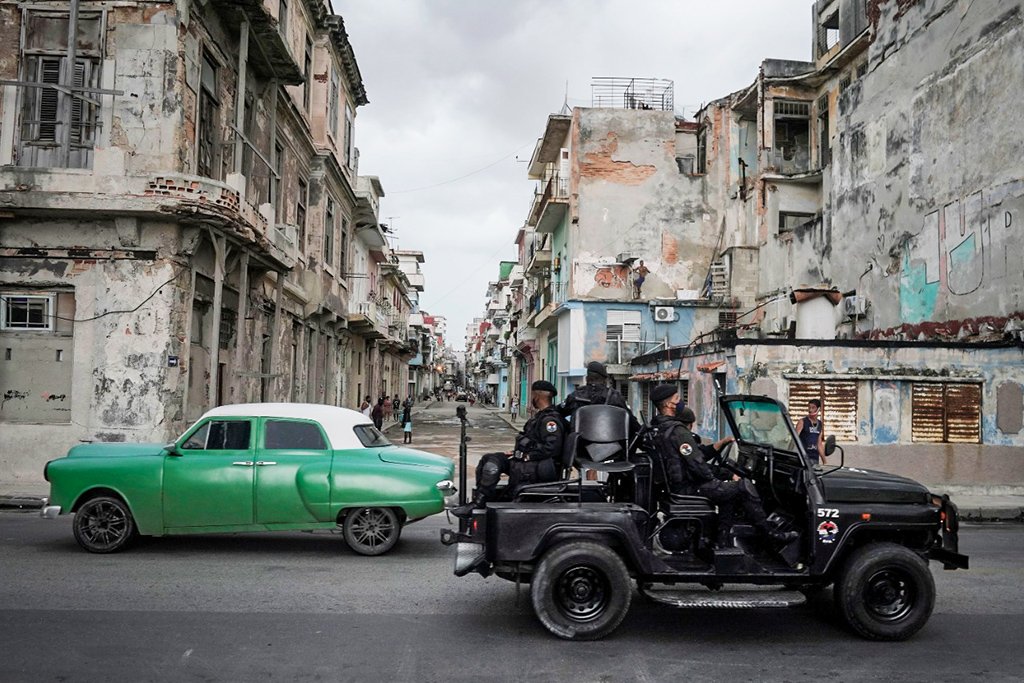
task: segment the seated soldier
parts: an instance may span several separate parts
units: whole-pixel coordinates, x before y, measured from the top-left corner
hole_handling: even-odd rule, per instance
[[[784,532],[769,528],[759,495],[750,482],[734,476],[732,481],[721,481],[704,460],[702,450],[688,427],[675,412],[680,398],[675,384],[664,384],[653,388],[651,398],[659,412],[651,421],[658,433],[658,455],[662,460],[667,479],[666,484],[672,494],[701,495],[719,507],[719,525],[718,544],[725,547],[731,543],[730,529],[737,521],[738,509],[742,509],[748,521],[766,536],[776,541],[787,543],[800,537],[797,531]]]
[[[558,480],[565,433],[564,421],[551,401],[558,391],[550,382],[539,380],[532,384],[531,403],[535,411],[534,416],[527,421],[517,438],[514,451],[484,454],[476,469],[476,485],[471,503],[453,509],[453,513],[459,516],[468,516],[473,509],[483,507],[486,502],[494,499],[498,482],[502,473],[509,476],[507,491],[510,498],[518,487],[527,484],[554,481]]]

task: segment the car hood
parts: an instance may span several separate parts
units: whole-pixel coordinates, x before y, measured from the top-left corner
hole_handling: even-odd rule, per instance
[[[396,464],[434,467],[448,469],[453,468],[453,461],[449,458],[413,449],[403,448],[397,447],[382,448],[378,454],[380,459],[385,462]]]
[[[912,479],[878,471],[844,467],[820,477],[827,501],[832,502],[899,503],[922,503],[928,500],[929,493],[927,488]]]
[[[159,443],[116,443],[104,442],[84,444],[72,447],[67,453],[67,457],[123,457],[146,456],[157,456],[165,453],[165,444]]]

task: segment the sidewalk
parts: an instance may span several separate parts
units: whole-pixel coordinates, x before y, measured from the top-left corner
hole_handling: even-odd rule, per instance
[[[963,522],[1015,522],[1024,523],[1024,487],[992,485],[969,486],[937,485],[929,485],[930,490],[937,493],[948,493],[959,509]],[[48,495],[48,486],[45,481],[33,482],[0,482],[0,510],[28,510],[42,508],[43,498]],[[488,405],[483,407],[495,414],[517,431],[525,424],[525,417],[521,415],[517,421],[513,423],[507,410]],[[401,431],[401,423],[392,421],[384,425],[383,432]],[[416,403],[413,408],[413,416],[428,408],[434,401]]]

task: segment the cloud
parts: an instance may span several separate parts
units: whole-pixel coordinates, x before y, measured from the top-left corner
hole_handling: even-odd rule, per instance
[[[380,176],[385,191],[380,210],[397,232],[400,247],[424,251],[426,288],[420,302],[429,313],[448,317],[449,344],[461,349],[466,323],[483,314],[487,283],[497,278],[499,260],[516,260],[515,234],[526,218],[536,184],[526,177],[526,163],[549,115],[564,105],[589,106],[592,76],[631,76],[673,79],[676,112],[691,117],[700,105],[751,84],[763,58],[810,59],[811,0],[738,1],[517,0],[367,0],[335,2],[333,7],[344,17],[371,104],[358,110],[355,136],[360,152],[360,173]]]

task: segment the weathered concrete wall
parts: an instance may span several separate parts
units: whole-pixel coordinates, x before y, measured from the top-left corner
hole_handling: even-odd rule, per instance
[[[624,253],[643,259],[650,272],[643,286],[642,298],[649,300],[659,297],[675,298],[676,290],[702,288],[718,240],[719,228],[716,216],[708,212],[702,199],[702,179],[681,173],[676,163],[676,124],[673,112],[576,108],[573,114],[572,135],[577,144],[572,151],[574,183],[578,189],[577,222],[569,227],[569,248],[572,255],[572,283],[573,297],[630,300],[633,275],[628,267],[615,264],[617,254]]]
[[[73,332],[63,362],[70,364],[71,390],[62,402],[69,410],[65,424],[29,423],[12,414],[13,422],[5,422],[0,430],[0,480],[40,480],[43,464],[82,440],[115,441],[161,441],[168,437],[169,425],[179,423],[183,392],[183,366],[169,367],[168,357],[181,355],[189,277],[186,270],[172,256],[181,234],[172,225],[142,224],[138,249],[156,253],[154,260],[86,258],[4,258],[0,264],[0,287],[26,287],[42,291],[72,291],[75,298]],[[7,246],[34,243],[43,247],[71,243],[82,224],[58,221],[7,223],[0,230],[0,242]],[[1,371],[0,393],[61,395],[36,380],[23,387],[12,384],[24,378],[18,373]],[[90,226],[98,235],[106,234],[109,244],[118,244],[118,230],[112,221],[97,221]],[[50,348],[45,339],[30,345],[36,352]]]
[[[869,73],[850,87],[839,100],[840,117],[831,186],[832,254],[826,265],[828,278],[842,289],[856,289],[870,298],[871,312],[859,329],[887,329],[902,325],[1019,316],[1024,308],[1024,240],[1019,238],[1024,221],[1024,138],[1021,134],[1020,113],[1024,107],[1024,90],[1015,86],[1024,80],[1024,2],[974,3],[968,8],[951,0],[931,0],[917,3],[877,2],[877,30],[869,54]]]
[[[1024,435],[1021,431],[1024,386],[1019,369],[1024,358],[1021,348],[995,348],[900,346],[879,347],[835,344],[829,346],[740,343],[717,350],[638,368],[638,372],[675,371],[678,367],[689,382],[689,403],[698,416],[698,434],[717,434],[721,428],[711,373],[703,371],[718,361],[726,361],[715,371],[727,372],[726,393],[766,394],[789,404],[790,381],[856,381],[856,440],[841,443],[846,452],[846,465],[874,468],[911,477],[927,483],[955,485],[993,484],[1024,485]],[[981,382],[981,443],[922,443],[912,441],[912,382],[936,380]]]

